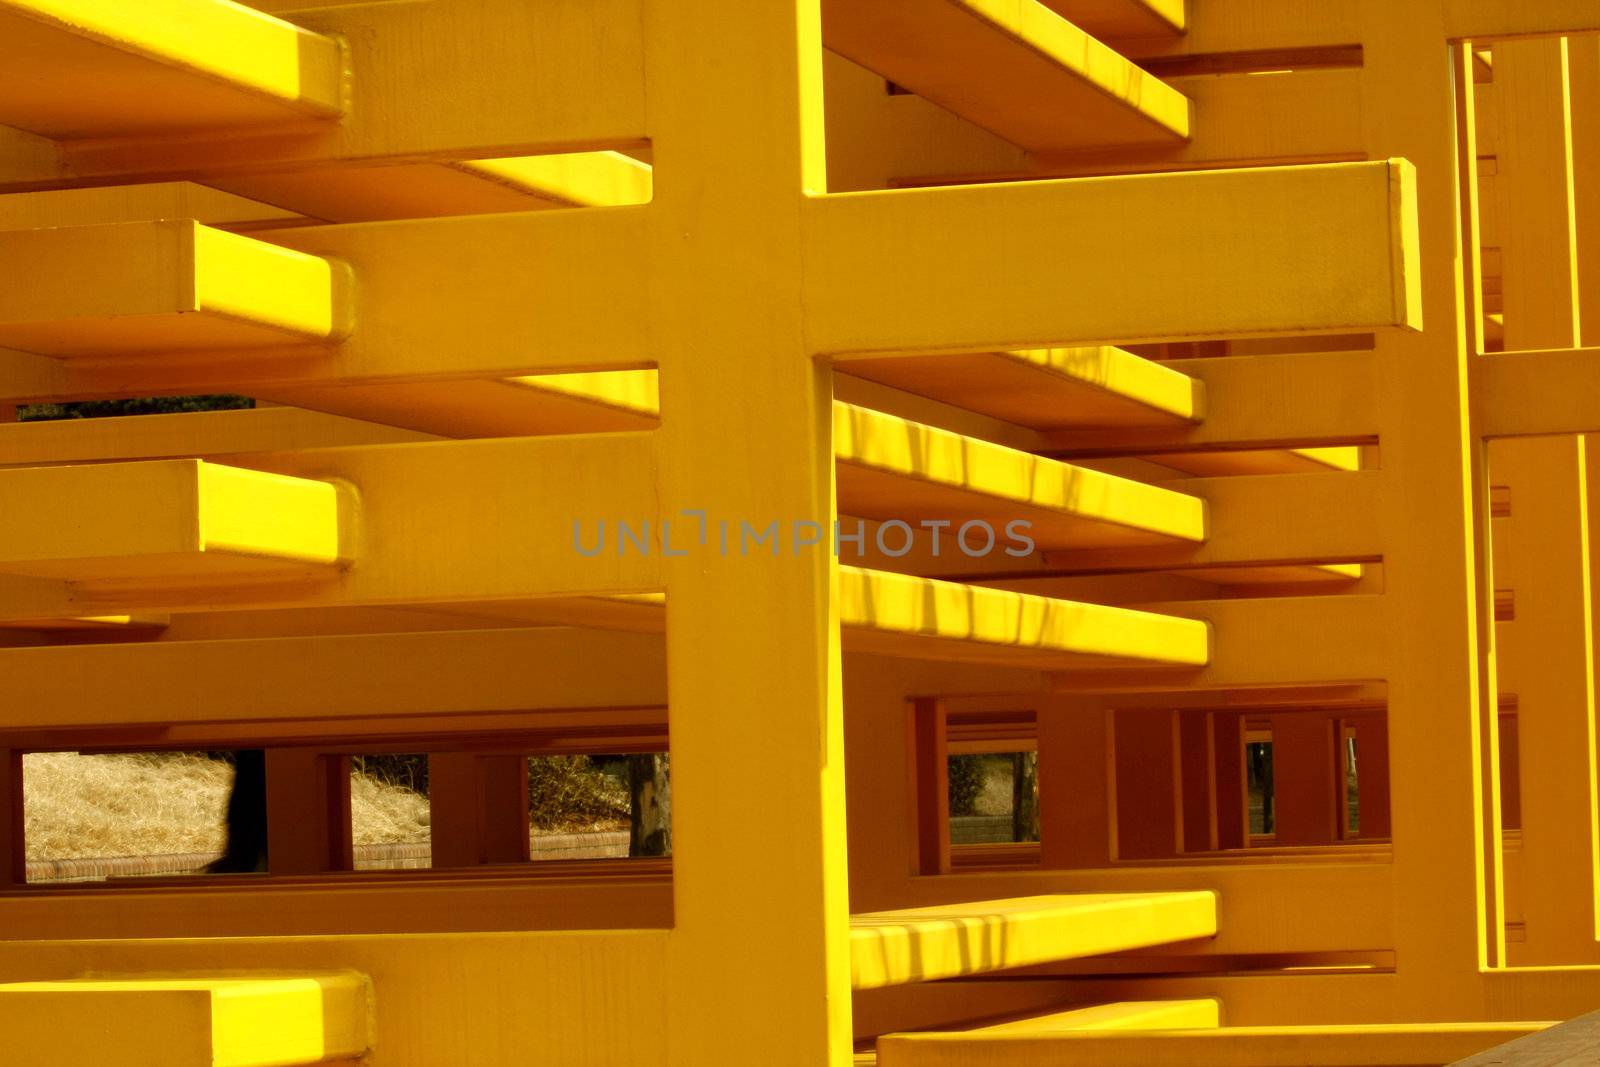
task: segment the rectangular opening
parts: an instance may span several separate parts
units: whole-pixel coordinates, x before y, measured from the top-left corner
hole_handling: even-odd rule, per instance
[[[980,845],[1031,843],[1040,841],[1038,794],[1038,758],[1036,749],[1014,750],[949,755],[948,764],[950,841],[954,845]]]
[[[353,756],[349,762],[350,817],[354,868],[358,870],[402,870],[430,868],[432,846],[431,821],[428,798],[428,756],[416,753],[390,753]]]
[[[1247,731],[1244,750],[1248,804],[1248,825],[1251,838],[1269,838],[1275,833],[1275,801],[1273,775],[1273,747],[1270,730],[1251,729]]]
[[[202,751],[96,754],[63,751],[26,753],[22,760],[27,882],[47,884],[197,874],[221,858],[226,844],[226,811],[234,772],[235,753]]]
[[[1341,727],[1341,755],[1343,763],[1341,779],[1343,802],[1340,809],[1343,816],[1342,837],[1353,838],[1360,836],[1360,789],[1358,756],[1359,743],[1355,728],[1344,723]]]

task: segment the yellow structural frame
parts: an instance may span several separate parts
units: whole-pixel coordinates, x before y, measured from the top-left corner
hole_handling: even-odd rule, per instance
[[[0,637],[10,754],[115,727],[190,743],[484,730],[536,712],[563,730],[591,711],[670,725],[676,830],[672,868],[603,887],[577,874],[506,894],[473,878],[273,881],[190,892],[168,886],[0,894],[1,980],[130,975],[115,1015],[133,1026],[170,992],[155,975],[205,975],[180,999],[188,1030],[236,991],[272,1025],[308,1017],[303,976],[349,970],[373,979],[373,1064],[550,1058],[576,1064],[849,1064],[857,1029],[892,1034],[889,979],[959,976],[962,950],[1011,930],[999,962],[1045,969],[926,991],[936,1019],[1058,1011],[1061,976],[1088,1005],[1221,1000],[1229,1026],[1174,1032],[885,1036],[882,1063],[1196,1062],[1197,1056],[1414,1062],[1468,1053],[1593,1006],[1600,978],[1589,955],[1559,967],[1506,941],[1509,906],[1594,936],[1593,889],[1542,871],[1593,878],[1594,747],[1579,718],[1551,712],[1538,726],[1560,766],[1530,787],[1525,859],[1510,860],[1499,818],[1495,568],[1491,494],[1486,439],[1599,431],[1592,343],[1572,306],[1503,313],[1505,354],[1483,354],[1478,259],[1471,42],[1491,42],[1500,89],[1520,77],[1512,37],[1600,32],[1592,3],[1444,0],[1399,4],[1196,0],[1180,35],[1099,44],[1041,3],[943,0],[884,4],[901,21],[936,10],[989,49],[939,76],[993,75],[1019,48],[1049,81],[1155,117],[1158,133],[1115,158],[1039,134],[1001,77],[981,81],[982,101],[931,92],[871,137],[847,121],[822,51],[850,47],[821,1],[609,0],[269,5],[281,19],[215,0],[163,1],[149,16],[197,12],[204,37],[178,40],[114,4],[1,1],[0,16],[44,27],[60,59],[109,47],[203,95],[217,78],[200,61],[244,47],[243,94],[288,126],[241,115],[156,130],[15,122],[0,132],[0,192],[293,173],[626,151],[650,158],[649,199],[577,210],[392,218],[234,233],[174,219],[0,234],[0,403],[227,390],[370,417],[199,418],[142,427],[5,427],[0,614],[7,622],[167,616],[160,637],[56,645],[9,626]],[[1114,819],[1117,714],[1384,707],[1393,839],[1333,853],[1298,847],[1152,860],[1083,851]],[[686,514],[831,526],[840,512],[840,460],[1019,505],[1081,511],[1177,544],[1099,547],[1031,573],[906,574],[841,564],[826,552],[575,555],[572,520],[664,521]],[[921,867],[906,720],[967,701],[978,712],[1027,710],[1056,787],[1085,802],[1046,813],[1042,863],[931,872]],[[1070,351],[1151,410],[1112,427],[1013,422],[949,382],[869,417],[877,442],[844,437],[832,377],[897,361],[1000,359],[1081,381]],[[1583,597],[1504,644],[1506,676],[1543,708],[1593,707]],[[1535,567],[1512,556],[1523,601],[1583,571],[1586,453],[1527,457],[1517,478],[1567,539]],[[422,401],[456,387],[551,394],[646,426],[573,421],[541,438],[525,423],[439,423]],[[1134,65],[1276,50],[1311,58],[1305,70],[1154,77]],[[1073,898],[1182,913],[1138,936],[1017,900]],[[287,563],[305,582],[219,588],[193,566],[213,554]],[[1137,463],[1265,451],[1275,472],[1170,480]],[[665,639],[564,626],[570,604],[647,614],[665,622]],[[1569,48],[1564,84],[1549,53],[1520,56],[1532,89],[1565,102],[1597,61]],[[1062,483],[1084,443],[1133,461],[1138,477],[1081,469],[1105,500],[1075,500]],[[1576,134],[1533,122],[1508,185],[1581,182],[1527,163]],[[93,63],[81,82],[116,126],[139,99]],[[898,939],[931,949],[856,978],[861,942]],[[1350,589],[1307,594],[1292,568],[1353,559]],[[1138,345],[1188,349],[1183,380],[1122,358]],[[1203,572],[1252,565],[1288,568],[1248,596]],[[1505,260],[1508,309],[1519,279],[1578,261],[1558,240],[1543,265]],[[8,989],[81,1020],[80,986]],[[1500,197],[1532,233],[1567,232],[1537,212],[1557,198]],[[564,905],[595,927],[613,902],[629,929],[541,928]],[[1529,651],[1547,649],[1560,677],[1543,693],[1523,684]],[[883,180],[830,193],[829,153]],[[732,754],[763,773],[762,803],[725,767]],[[1148,750],[1181,762],[1182,718]],[[215,330],[184,346],[175,322],[209,317]],[[1071,957],[1141,945],[1136,964]],[[1231,963],[1316,957],[1252,976]]]

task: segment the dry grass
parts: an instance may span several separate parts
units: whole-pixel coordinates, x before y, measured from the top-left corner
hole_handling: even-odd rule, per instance
[[[229,765],[196,755],[166,753],[86,756],[70,753],[34,753],[26,756],[24,777],[28,860],[221,852],[224,843],[223,822],[233,773]],[[426,798],[410,790],[358,774],[352,780],[352,823],[356,844],[428,841],[429,810]]]

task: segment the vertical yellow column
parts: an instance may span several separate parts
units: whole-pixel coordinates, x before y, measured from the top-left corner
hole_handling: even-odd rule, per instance
[[[1380,520],[1386,532],[1385,605],[1396,640],[1388,671],[1397,973],[1393,1010],[1400,1015],[1443,1017],[1478,995],[1478,967],[1499,952],[1498,909],[1493,905],[1499,879],[1484,877],[1486,820],[1479,710],[1479,578],[1470,475],[1477,445],[1466,407],[1461,281],[1449,265],[1461,259],[1454,102],[1450,51],[1439,5],[1362,2],[1365,50],[1363,115],[1369,156],[1407,158],[1416,166],[1423,282],[1423,333],[1378,336],[1375,391],[1379,406],[1382,459],[1387,481]]]
[[[1580,277],[1591,274],[1600,275],[1600,34],[1570,38],[1567,43],[1571,122],[1573,177],[1578,266]],[[1600,285],[1588,284],[1579,287],[1580,315],[1584,345],[1600,347]]]
[[[646,8],[647,78],[655,170],[651,234],[653,339],[661,372],[662,516],[703,509],[710,525],[707,544],[692,543],[696,518],[676,521],[667,573],[670,730],[674,774],[675,916],[668,995],[673,1023],[665,1062],[686,1067],[738,1060],[803,1067],[848,1063],[851,1037],[840,685],[831,553],[823,545],[793,550],[796,522],[827,530],[833,519],[829,376],[807,351],[802,306],[800,220],[805,190],[823,190],[819,15],[816,1],[731,4],[714,0],[648,0]],[[760,532],[776,521],[781,544],[742,546],[741,522]],[[721,551],[719,523],[731,524],[727,554]]]
[[[1511,487],[1512,513],[1495,528],[1515,564],[1515,618],[1504,626],[1500,654],[1516,664],[1519,749],[1531,758],[1520,777],[1525,940],[1511,952],[1511,962],[1521,964],[1590,963],[1600,959],[1595,942],[1596,829],[1594,697],[1584,438],[1563,436],[1506,439],[1492,443],[1490,454],[1494,481]]]
[[[1574,347],[1579,341],[1579,312],[1573,157],[1567,41],[1556,37],[1495,42],[1495,84],[1500,96],[1498,179],[1500,185],[1504,310],[1507,350]]]

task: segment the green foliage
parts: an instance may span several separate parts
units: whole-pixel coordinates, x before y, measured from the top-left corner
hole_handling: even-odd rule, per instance
[[[223,394],[213,395],[141,398],[24,405],[18,408],[18,421],[45,421],[191,412],[215,410],[245,409],[254,407],[253,399],[243,396]]]
[[[953,816],[968,816],[976,814],[976,803],[983,790],[987,775],[985,757],[978,755],[957,755],[948,758],[949,814]]]

